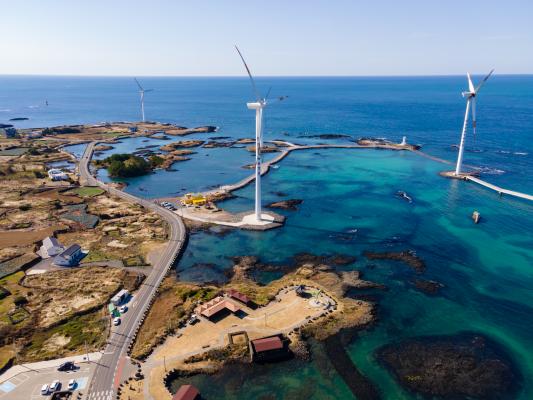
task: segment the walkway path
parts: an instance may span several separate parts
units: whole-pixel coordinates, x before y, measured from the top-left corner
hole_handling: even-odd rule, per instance
[[[528,200],[533,201],[533,196],[523,193],[502,188],[475,177],[473,176],[466,176],[465,179],[471,181],[488,188],[497,192],[501,195],[501,194],[505,194],[516,197]]]

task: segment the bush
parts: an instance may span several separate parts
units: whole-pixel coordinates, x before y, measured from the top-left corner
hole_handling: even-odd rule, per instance
[[[103,160],[103,164],[106,165],[110,176],[117,177],[131,177],[143,175],[151,171],[152,167],[144,158],[138,156],[126,154],[115,154]]]
[[[16,306],[22,306],[28,303],[28,302],[27,298],[21,295],[19,295],[15,297],[13,301]]]
[[[155,168],[163,164],[164,160],[163,158],[157,155],[152,155],[151,157],[150,155],[149,161],[152,168]]]
[[[27,211],[31,209],[31,204],[22,204],[19,206],[19,210],[23,211]]]

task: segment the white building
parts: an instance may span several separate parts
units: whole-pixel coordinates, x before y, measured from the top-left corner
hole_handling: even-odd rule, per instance
[[[64,248],[58,241],[55,237],[50,236],[43,239],[42,244],[40,248],[40,254],[43,259],[53,257],[63,252]]]
[[[51,169],[48,171],[48,175],[51,180],[55,181],[64,180],[68,180],[68,175],[64,172],[59,169]]]

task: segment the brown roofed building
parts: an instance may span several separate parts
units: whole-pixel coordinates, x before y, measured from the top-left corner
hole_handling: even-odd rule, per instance
[[[241,310],[241,308],[232,302],[220,296],[219,296],[200,306],[198,310],[200,314],[207,318],[211,318],[220,312],[224,310],[228,310],[233,313],[235,313]]]
[[[229,289],[227,292],[227,293],[230,297],[239,301],[246,305],[249,305],[251,302],[251,300],[244,294],[234,289]]]
[[[174,395],[172,399],[173,400],[195,400],[200,398],[200,394],[198,390],[198,389],[191,385],[186,384],[188,385],[182,385]]]
[[[260,362],[264,362],[273,361],[284,359],[290,356],[290,352],[286,344],[282,339],[281,335],[273,336],[254,340],[250,342],[251,348],[251,354],[252,360]]]

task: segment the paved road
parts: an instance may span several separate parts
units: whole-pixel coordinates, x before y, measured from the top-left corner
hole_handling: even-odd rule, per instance
[[[133,203],[139,204],[149,210],[158,213],[170,226],[170,240],[167,246],[131,302],[129,310],[124,316],[121,325],[113,328],[103,356],[99,362],[92,379],[89,389],[88,399],[110,400],[116,396],[116,389],[121,380],[122,371],[130,363],[127,354],[127,349],[132,337],[140,323],[143,316],[169,268],[173,265],[184,246],[186,238],[186,230],[180,217],[176,214],[161,207],[154,203],[113,188],[99,181],[90,174],[89,165],[93,152],[97,142],[90,142],[87,147],[79,163],[80,182],[84,185],[100,187],[111,194]]]

